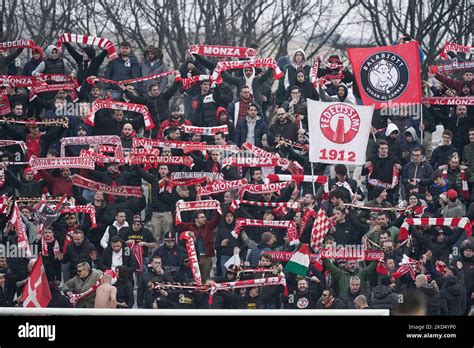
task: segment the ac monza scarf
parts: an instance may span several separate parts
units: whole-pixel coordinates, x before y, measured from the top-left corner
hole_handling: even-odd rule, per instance
[[[282,274],[282,276],[263,278],[251,279],[231,282],[215,283],[211,285],[211,289],[209,297],[209,304],[213,304],[213,296],[217,291],[224,290],[232,290],[236,289],[257,287],[264,286],[275,286],[282,285],[286,288],[286,279]]]
[[[299,243],[297,230],[295,224],[293,220],[276,220],[272,221],[251,219],[238,218],[233,231],[230,233],[237,239],[243,227],[251,226],[252,227],[264,227],[283,228],[287,229],[288,234],[290,241],[290,245],[294,245]]]
[[[60,154],[61,152],[61,157],[65,157],[65,146],[72,145],[85,145],[100,144],[98,145],[105,144],[111,144],[116,146],[116,150],[115,157],[120,158],[124,158],[122,144],[119,136],[115,135],[102,135],[100,136],[90,136],[70,137],[66,137],[61,139],[61,147]]]
[[[233,156],[227,158],[222,161],[222,166],[227,166],[250,167],[270,167],[281,166],[286,164],[285,159],[277,158],[269,158],[253,157],[237,156]]]
[[[223,214],[222,213],[220,205],[220,202],[216,200],[204,200],[200,201],[178,201],[176,205],[176,216],[175,221],[177,226],[182,223],[181,212],[185,211],[204,210],[217,210],[219,214]]]
[[[448,42],[444,46],[440,53],[440,57],[444,60],[448,58],[447,55],[448,52],[459,52],[467,54],[474,53],[474,47],[472,46],[466,46]]]
[[[402,207],[404,208],[392,207],[385,207],[387,208],[379,207],[374,207],[362,206],[355,204],[353,204],[343,203],[344,206],[353,208],[358,209],[368,210],[376,212],[388,211],[399,212],[403,212],[411,209],[414,206]]]
[[[251,194],[275,193],[279,194],[281,190],[286,188],[292,183],[289,181],[285,182],[283,182],[264,184],[248,184],[242,187],[242,188],[239,192],[240,196],[243,197],[243,195],[247,192]]]
[[[93,284],[91,288],[90,288],[84,292],[79,294],[75,294],[71,295],[69,299],[71,303],[71,304],[76,305],[77,302],[89,296],[96,291],[99,286],[100,286],[102,282],[103,276],[107,274],[111,276],[112,278],[112,282],[116,282],[116,275],[114,271],[110,269],[105,271],[103,275],[99,277],[99,279]]]
[[[41,74],[38,76],[38,80],[43,81],[48,81],[58,83],[69,83],[73,85],[76,89],[80,86],[77,80],[69,75],[65,74]]]
[[[311,218],[316,218],[316,212],[311,208],[305,208],[302,212],[300,226],[300,231],[299,233],[301,237],[301,235],[305,229],[308,223]]]
[[[116,162],[121,164],[125,164],[126,162],[125,158],[118,158],[111,156],[104,155],[100,153],[93,152],[93,151],[81,149],[79,158],[87,158],[92,160],[98,165],[103,167],[105,163],[109,163]]]
[[[65,91],[70,91],[72,95],[72,99],[75,103],[78,99],[78,98],[75,85],[71,83],[60,83],[62,84],[40,85],[32,86],[30,89],[30,96],[29,100],[30,102],[36,98],[37,94],[46,92]]]
[[[9,75],[0,75],[0,87],[7,87],[14,88],[16,87],[21,88],[32,87],[40,85],[45,85],[45,83],[41,81],[38,80],[38,78],[31,76]]]
[[[183,166],[192,167],[194,163],[192,158],[188,156],[140,156],[134,155],[130,157],[130,164],[135,165],[157,165],[161,164],[174,165],[179,165]]]
[[[31,39],[17,39],[19,40],[5,42],[1,42],[0,45],[0,50],[5,50],[21,48],[28,48],[32,49],[36,47],[37,46],[35,42]]]
[[[126,85],[138,83],[150,80],[158,79],[164,77],[164,76],[175,75],[177,71],[167,71],[169,72],[165,72],[158,74],[149,75],[137,78],[118,81],[103,78],[99,77],[87,77],[86,82],[95,87],[97,82],[102,83],[113,84],[115,85],[122,84]]]
[[[408,238],[409,230],[409,226],[412,225],[418,226],[423,225],[448,226],[451,227],[463,228],[466,232],[466,239],[469,239],[472,233],[472,226],[468,217],[456,217],[454,218],[406,218],[400,228],[399,236],[399,240],[403,241]]]
[[[144,138],[133,138],[132,143],[132,148],[145,147],[145,148],[162,147],[176,148],[183,149],[187,145],[207,145],[203,142],[191,142],[183,141],[161,140],[155,140]]]
[[[96,217],[96,211],[94,206],[90,205],[75,205],[77,206],[65,207],[60,210],[61,214],[70,213],[85,213],[89,215],[91,221],[92,227],[93,228],[97,228]]]
[[[229,211],[233,213],[238,209],[241,204],[254,206],[267,207],[275,208],[278,207],[283,207],[289,209],[295,209],[299,208],[299,204],[296,202],[262,202],[258,201],[242,200],[233,200],[230,206]]]
[[[234,153],[238,153],[240,151],[238,147],[235,145],[185,145],[183,148],[183,153],[187,153],[195,151],[211,151],[215,150]]]
[[[371,186],[376,187],[382,187],[385,189],[393,189],[398,185],[399,181],[399,171],[396,166],[396,163],[393,167],[392,172],[392,182],[390,183],[386,183],[378,179],[372,179],[371,176],[373,172],[373,164],[371,163],[369,167],[369,172],[367,181]]]
[[[65,42],[69,42],[81,44],[86,45],[97,46],[101,48],[106,50],[109,58],[109,60],[113,60],[117,58],[117,52],[115,47],[113,43],[108,39],[92,36],[73,34],[67,33],[63,33],[59,38],[56,45],[58,49],[61,49],[62,43]]]
[[[228,129],[227,125],[212,127],[199,127],[195,126],[183,125],[182,128],[185,133],[196,134],[204,135],[208,136],[217,134],[217,133],[221,132],[225,134],[228,134]]]
[[[5,168],[1,168],[0,171],[0,187],[4,187],[5,185]]]
[[[171,179],[174,180],[188,180],[195,179],[208,178],[211,180],[223,180],[223,174],[219,172],[174,172],[172,173],[171,174]]]
[[[160,154],[160,150],[157,148],[132,148],[129,154],[133,156],[151,156],[151,155],[155,156],[159,156]],[[99,146],[99,153],[101,148]]]
[[[233,189],[237,189],[245,186],[249,182],[245,179],[238,179],[240,180],[229,181],[223,180],[219,180],[207,185],[203,187],[198,188],[197,192],[198,196],[211,195],[219,193],[226,192]]]
[[[201,177],[203,178],[199,178],[187,180],[171,180],[167,178],[164,178],[160,180],[158,185],[159,187],[159,193],[166,191],[170,193],[171,193],[174,187],[183,186],[193,186],[200,185],[206,181],[208,179],[205,177]]]
[[[416,270],[419,269],[420,265],[419,266],[419,261],[416,260],[411,258],[404,254],[402,260],[399,264],[399,268],[391,275],[394,279],[398,279],[399,278],[405,274],[409,273],[412,280],[415,280],[416,276]]]
[[[200,269],[197,255],[195,247],[194,242],[193,232],[189,231],[185,231],[187,232],[183,232],[179,235],[180,240],[185,240],[186,244],[186,249],[188,254],[191,271],[194,279],[197,285],[202,285],[202,282]]]
[[[325,184],[327,181],[327,176],[322,176],[300,175],[295,175],[275,174],[268,174],[266,178],[271,183],[282,181],[291,181],[293,180],[298,183],[305,182],[314,182],[320,184]]]
[[[279,68],[274,58],[256,58],[256,59],[241,61],[229,61],[221,62],[217,63],[216,67],[212,74],[212,78],[216,83],[221,84],[223,80],[222,79],[221,73],[228,70],[238,69],[263,67],[268,68],[272,68],[274,71],[274,78],[279,79],[284,76],[283,72]]]
[[[0,140],[0,147],[14,146],[14,145],[18,146],[22,149],[23,153],[26,153],[27,149],[26,145],[24,141],[8,140]]]
[[[299,175],[304,173],[303,168],[298,162],[292,161],[287,160],[289,159],[282,158],[277,154],[266,151],[250,143],[247,142],[242,144],[242,148],[253,154],[254,156],[259,157],[266,158],[277,159],[277,165],[283,168],[282,169],[290,171],[292,174]]]
[[[109,185],[99,182],[94,181],[79,175],[75,174],[72,177],[72,181],[73,185],[84,188],[94,191],[100,191],[105,193],[114,195],[118,196],[135,197],[141,197],[142,195],[141,188],[134,186],[119,186]]]
[[[223,57],[244,58],[256,57],[256,50],[252,48],[233,46],[211,45],[202,45],[191,45],[187,51],[191,54],[197,54],[201,56]]]
[[[424,97],[422,102],[426,102],[431,105],[435,105],[454,106],[459,105],[474,106],[474,98],[472,97]]]
[[[138,273],[142,273],[144,269],[143,259],[143,255],[144,251],[143,246],[141,246],[139,241],[138,241],[133,240],[130,246],[131,251],[132,251],[137,262],[138,267],[137,268],[135,272]]]
[[[182,79],[182,83],[184,91],[185,90],[187,90],[191,88],[196,84],[205,81],[210,81],[212,80],[212,76],[210,75],[196,75],[194,76]]]
[[[374,261],[378,261],[384,258],[384,253],[381,251],[371,250],[367,250],[363,248],[347,247],[338,247],[332,248],[324,248],[319,250],[320,254],[319,255],[321,259],[334,259],[357,260]]]
[[[43,170],[47,170],[61,168],[72,168],[87,169],[91,170],[94,169],[95,165],[94,161],[88,158],[74,157],[57,157],[43,158],[39,158],[32,156],[30,160],[30,168],[34,171]]]
[[[474,68],[474,61],[468,61],[464,62],[453,62],[453,63],[434,66],[429,66],[429,71],[434,74],[439,73],[445,72],[449,72],[459,70],[471,69]]]
[[[461,185],[462,185],[461,189],[463,194],[463,197],[467,200],[469,200],[470,196],[467,179],[466,178],[466,174],[464,169],[460,169]],[[447,179],[448,175],[448,171],[447,168],[444,168],[442,172],[442,177],[443,179]]]
[[[144,105],[140,104],[130,103],[115,101],[109,99],[103,100],[98,99],[93,102],[88,114],[84,122],[90,126],[94,126],[95,114],[98,111],[102,109],[109,109],[126,111],[139,113],[143,115],[145,127],[146,131],[154,128],[154,124],[151,117],[148,107]]]
[[[16,231],[17,241],[19,251],[20,250],[24,249],[27,257],[32,256],[27,235],[26,233],[25,226],[22,221],[20,210],[17,205],[16,200],[13,205],[13,208],[10,216],[9,221],[14,227]]]

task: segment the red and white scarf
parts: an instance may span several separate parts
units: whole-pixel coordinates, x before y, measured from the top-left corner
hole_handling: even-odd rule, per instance
[[[201,56],[223,57],[244,58],[256,57],[256,50],[252,48],[233,46],[210,45],[191,45],[188,49],[189,54],[197,54]]]
[[[57,241],[53,236],[52,241],[46,241],[43,236],[42,239],[42,255],[45,256],[49,256],[49,252],[48,248],[49,242],[50,242],[54,241],[53,252],[56,260],[60,252],[60,249],[58,241]]]
[[[474,61],[467,61],[465,62],[455,62],[448,64],[439,65],[435,65],[429,66],[429,71],[434,74],[438,73],[455,71],[457,70],[461,70],[470,69],[474,68]]]
[[[0,116],[3,116],[8,114],[11,113],[11,109],[9,100],[8,96],[7,91],[6,89],[0,89]]]
[[[160,150],[157,148],[132,148],[129,154],[133,156],[159,156],[160,154]],[[100,146],[99,148],[99,153],[100,151]]]
[[[237,153],[239,152],[239,148],[235,145],[185,145],[183,148],[183,153],[187,153],[195,151],[211,151],[216,150],[226,152]]]
[[[194,279],[197,285],[202,285],[202,282],[200,269],[197,254],[194,243],[194,235],[191,231],[182,232],[179,236],[180,240],[186,240],[186,249],[188,254],[191,271]]]
[[[166,177],[159,181],[159,193],[163,193],[165,191],[171,193],[174,187],[183,186],[193,186],[200,185],[206,181],[207,179],[206,177],[194,179],[186,180],[171,180]]]
[[[41,85],[37,85],[30,87],[30,95],[29,100],[30,102],[36,98],[39,93],[51,92],[60,91],[70,91],[72,95],[72,99],[75,103],[78,99],[78,98],[75,85],[71,83],[63,83],[61,84]]]
[[[318,76],[320,57],[318,56],[314,58],[313,57],[313,61],[310,73],[310,82],[312,82],[314,87],[316,88],[318,85]]]
[[[20,146],[24,154],[26,153],[27,149],[26,145],[24,141],[8,140],[0,140],[0,147],[14,146],[15,145]]]
[[[65,146],[72,145],[90,145],[94,144],[96,145],[111,144],[116,146],[116,150],[115,157],[120,158],[124,158],[122,144],[119,136],[115,135],[102,135],[100,136],[89,136],[69,137],[65,137],[61,139],[61,147],[60,154],[61,152],[61,157],[65,157]]]
[[[80,294],[72,294],[69,299],[72,304],[76,305],[78,301],[82,300],[90,295],[96,291],[97,289],[102,283],[103,276],[107,274],[111,276],[112,278],[112,282],[116,282],[116,275],[114,271],[110,269],[105,271],[103,275],[99,277],[99,279],[93,284],[91,288]]]
[[[212,76],[210,75],[196,75],[186,78],[185,77],[182,81],[183,89],[186,90],[190,89],[194,85],[201,82],[206,81],[210,81],[212,80]]]
[[[454,106],[459,105],[474,106],[474,98],[470,97],[459,97],[455,96],[457,97],[423,97],[423,102],[429,103],[431,105],[435,105]]]
[[[225,133],[223,134],[228,134],[228,129],[227,125],[212,127],[203,127],[191,126],[183,124],[182,128],[185,133],[197,134],[211,136],[209,135],[214,135],[220,132]]]
[[[47,170],[61,168],[72,168],[87,169],[91,170],[95,168],[95,162],[89,158],[75,157],[59,157],[39,158],[32,156],[30,160],[30,166],[33,171],[43,170]]]
[[[8,117],[6,118],[0,118],[0,123],[5,124],[20,124],[28,126],[36,125],[37,126],[44,126],[49,127],[47,126],[55,127],[60,126],[64,128],[68,128],[69,124],[69,121],[67,117],[58,117],[43,119],[42,121],[30,120],[19,120],[15,119],[12,117]]]
[[[90,205],[77,205],[75,206],[65,207],[61,209],[61,214],[70,213],[85,213],[89,215],[91,221],[92,227],[92,228],[96,228],[97,227],[96,216],[96,211],[94,206]]]
[[[0,45],[0,50],[14,49],[21,48],[28,48],[32,49],[36,47],[37,46],[35,42],[31,39],[17,39],[19,40],[5,42],[1,42]]]
[[[325,211],[321,208],[316,214],[311,233],[310,242],[311,248],[314,250],[319,249],[331,227],[333,227],[335,224],[333,220],[327,217]]]
[[[113,60],[117,58],[117,52],[115,47],[113,43],[108,39],[92,36],[73,34],[67,33],[63,33],[59,38],[56,45],[58,49],[61,49],[62,43],[67,42],[80,43],[78,44],[97,46],[101,48],[106,50],[109,58],[109,60]]]
[[[400,228],[399,235],[399,240],[403,241],[408,238],[409,230],[409,226],[412,225],[418,226],[423,225],[445,226],[461,228],[466,231],[466,239],[469,239],[472,233],[472,226],[469,218],[465,217],[456,217],[454,218],[406,218]]]
[[[467,180],[465,171],[464,169],[460,169],[461,185],[462,185],[461,190],[465,199],[468,200],[470,199],[470,194]],[[441,177],[446,180],[448,177],[448,169],[446,168],[444,168],[442,172],[442,176]]]
[[[105,193],[119,196],[134,197],[141,197],[142,195],[141,188],[136,186],[119,186],[109,185],[99,182],[94,181],[76,174],[72,175],[72,181],[73,185],[84,188],[94,191],[100,191]]]
[[[181,212],[185,211],[204,210],[217,210],[219,214],[222,214],[220,202],[216,200],[204,200],[200,201],[178,201],[176,204],[176,220],[175,218],[176,225],[183,223],[181,217]]]
[[[150,80],[158,79],[163,77],[165,76],[174,75],[178,72],[173,70],[174,71],[169,71],[157,74],[149,75],[137,78],[118,81],[103,78],[99,77],[89,77],[86,79],[87,83],[88,83],[93,86],[98,82],[117,85],[122,84],[126,85],[138,83]]]
[[[274,208],[279,207],[283,207],[289,209],[298,209],[300,205],[296,202],[262,202],[258,201],[242,200],[233,200],[230,206],[229,211],[233,213],[239,208],[240,204],[250,205],[252,206],[269,207]]]
[[[207,145],[203,142],[191,142],[183,141],[161,140],[155,140],[144,138],[133,138],[132,143],[132,148],[145,147],[145,148],[162,147],[177,148],[182,149],[188,145]]]
[[[399,182],[399,171],[396,164],[394,164],[392,171],[392,182],[390,183],[385,183],[378,179],[372,179],[371,176],[373,172],[373,164],[371,163],[368,169],[369,169],[369,173],[367,177],[367,181],[371,186],[376,187],[382,187],[385,189],[391,189],[395,188],[398,184]]]
[[[222,161],[222,166],[227,166],[250,167],[269,167],[282,166],[286,164],[287,159],[277,158],[271,158],[253,157],[237,156],[233,156],[227,158]]]
[[[142,273],[144,270],[144,266],[143,259],[144,249],[142,245],[140,245],[140,241],[133,240],[131,244],[130,245],[130,249],[133,253],[136,260],[138,266],[135,272],[138,274]]]
[[[102,166],[107,163],[113,163],[118,162],[116,163],[125,164],[127,159],[123,158],[118,158],[111,156],[104,155],[100,153],[93,152],[93,151],[81,149],[79,158],[87,158],[93,160],[97,165]]]
[[[20,211],[17,204],[15,200],[9,221],[14,227],[16,231],[17,241],[19,251],[20,250],[24,249],[27,257],[32,256],[31,250],[29,244],[28,238],[26,232],[25,226],[22,220]]]
[[[285,158],[281,158],[278,154],[269,152],[262,149],[256,146],[246,142],[242,144],[242,149],[246,150],[257,157],[277,159],[277,165],[283,168],[282,169],[290,171],[293,174],[298,175],[303,174],[303,167],[299,163],[294,161],[290,161]]]
[[[5,88],[9,87],[12,88],[16,87],[20,88],[33,87],[39,85],[45,85],[45,83],[41,81],[38,80],[38,78],[31,76],[8,75],[7,75],[0,75],[0,87],[5,87]]]
[[[239,191],[239,192],[240,197],[244,197],[242,196],[247,192],[251,194],[255,194],[274,193],[280,194],[281,190],[286,188],[292,183],[289,181],[285,182],[283,182],[264,184],[248,184],[242,187]]]
[[[288,234],[290,241],[290,245],[298,244],[299,242],[298,237],[298,233],[295,224],[293,220],[276,220],[272,221],[251,219],[242,218],[238,218],[235,225],[234,230],[230,233],[236,238],[238,238],[242,228],[247,226],[256,227],[264,227],[283,228],[287,229]]]
[[[221,180],[217,180],[214,182],[203,187],[198,188],[197,192],[198,196],[211,195],[219,193],[226,192],[233,189],[237,189],[243,187],[248,183],[246,179],[240,179],[232,181]]]
[[[143,156],[132,155],[130,158],[130,165],[157,165],[162,164],[173,165],[177,165],[191,167],[194,165],[192,157],[188,156]]]
[[[95,116],[96,112],[102,109],[107,109],[120,110],[130,112],[134,112],[142,114],[144,119],[145,129],[149,130],[154,128],[154,124],[147,106],[140,104],[130,103],[115,101],[109,99],[103,100],[98,99],[93,102],[88,114],[84,122],[90,126],[94,126]]]
[[[320,184],[325,184],[327,181],[327,176],[322,176],[300,175],[296,175],[276,174],[268,174],[266,178],[268,179],[270,183],[272,183],[282,181],[291,181],[293,180],[298,183],[305,182],[314,182]]]
[[[70,75],[64,74],[41,74],[38,76],[38,80],[46,82],[46,81],[50,81],[58,83],[68,83],[73,85],[76,89],[80,86],[76,78],[71,77]]]
[[[208,178],[212,180],[223,180],[223,174],[219,172],[174,172],[172,173],[171,174],[171,179],[174,180],[186,180],[195,179]]]
[[[398,279],[399,278],[405,274],[409,273],[411,278],[415,281],[416,275],[416,270],[420,268],[420,263],[416,260],[411,258],[404,254],[402,260],[399,264],[399,268],[391,275],[394,279]]]
[[[236,69],[253,68],[261,67],[270,68],[274,69],[274,78],[278,80],[279,79],[284,76],[283,72],[279,68],[274,58],[256,58],[256,59],[241,61],[229,61],[221,62],[217,63],[216,67],[212,74],[212,78],[216,83],[221,84],[223,80],[221,74],[224,71]]]
[[[447,53],[450,52],[461,52],[467,54],[473,53],[474,55],[474,47],[472,46],[466,46],[448,42],[444,46],[440,53],[440,57],[443,59],[447,59]]]

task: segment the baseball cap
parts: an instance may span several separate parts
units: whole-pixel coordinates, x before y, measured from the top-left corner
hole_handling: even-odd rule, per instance
[[[137,222],[141,224],[143,224],[141,217],[139,214],[137,214],[133,216],[133,221],[134,223]]]

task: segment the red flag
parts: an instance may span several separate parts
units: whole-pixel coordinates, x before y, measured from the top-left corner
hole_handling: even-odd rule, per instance
[[[38,307],[42,308],[47,307],[52,297],[43,264],[42,255],[40,254],[35,264],[32,269],[31,273],[25,286],[23,290],[22,298],[23,300],[23,307]]]
[[[335,226],[334,225],[333,221],[328,218],[327,217],[324,210],[320,209],[316,215],[316,216],[311,233],[310,242],[311,248],[314,250],[319,249],[331,227]]]
[[[421,77],[420,68],[419,45],[417,41],[391,46],[374,47],[370,48],[352,48],[347,50],[354,74],[362,99],[364,105],[370,105],[374,104],[376,109],[388,106],[387,102],[396,103],[422,103],[422,98]]]

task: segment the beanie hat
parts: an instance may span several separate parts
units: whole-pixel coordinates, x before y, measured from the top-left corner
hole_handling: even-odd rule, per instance
[[[28,167],[24,169],[23,174],[24,178],[28,173],[33,173],[33,169],[32,171],[31,167]]]
[[[446,197],[452,201],[455,201],[456,200],[458,196],[457,192],[453,189],[448,190],[445,194],[446,196]]]

